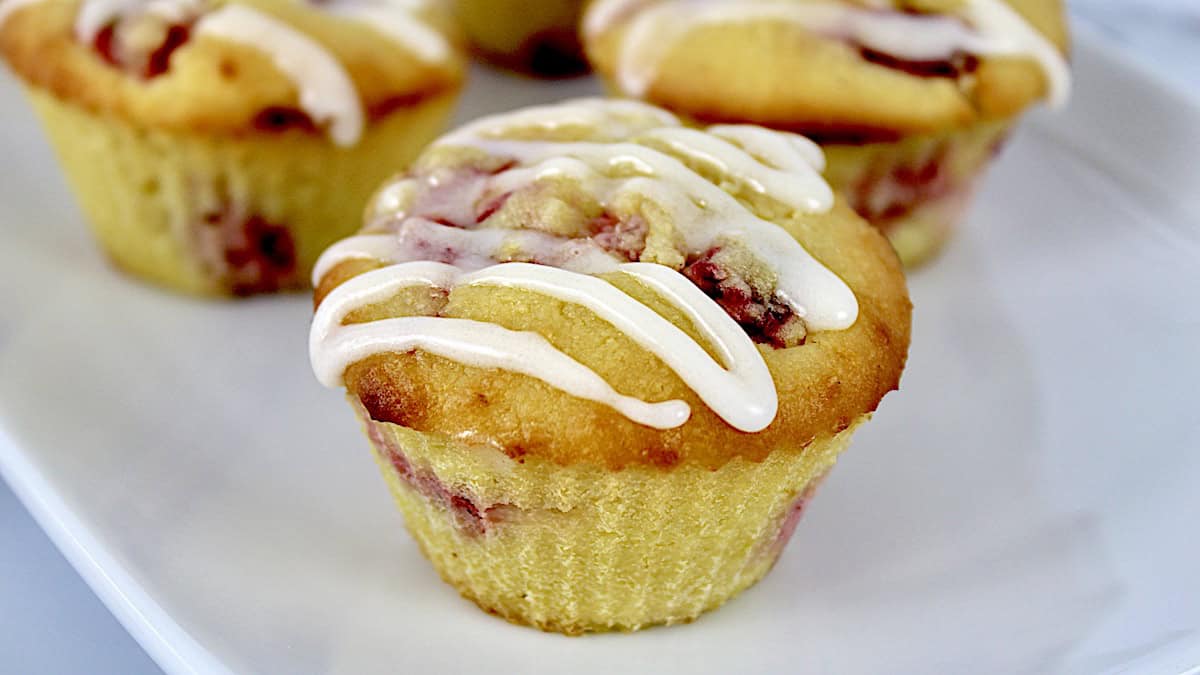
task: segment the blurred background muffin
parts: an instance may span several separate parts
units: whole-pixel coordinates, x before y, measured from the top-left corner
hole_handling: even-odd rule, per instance
[[[646,99],[699,122],[747,122],[802,133],[820,142],[829,161],[826,176],[860,214],[886,233],[907,265],[917,264],[935,254],[965,210],[981,175],[1026,107],[1041,99],[1060,106],[1068,96],[1067,29],[1062,4],[1056,0],[598,0],[590,5],[584,21],[585,41],[592,63],[618,94]]]
[[[431,2],[404,8],[379,0],[331,0],[327,2],[190,0],[111,2],[104,0],[10,0],[0,6],[0,52],[24,84],[63,165],[70,184],[105,251],[120,268],[159,285],[202,295],[245,295],[307,286],[312,263],[328,244],[355,229],[370,192],[382,179],[407,163],[443,127],[463,81],[465,66],[448,9]]]
[[[459,21],[478,54],[497,65],[529,74],[545,77],[562,77],[581,74],[588,70],[577,31],[584,0],[454,0]]]

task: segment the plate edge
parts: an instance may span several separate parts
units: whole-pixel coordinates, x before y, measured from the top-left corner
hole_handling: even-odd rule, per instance
[[[160,668],[173,675],[234,675],[229,667],[198,642],[160,606],[91,533],[36,467],[24,455],[7,431],[0,427],[0,475],[60,552],[107,608]]]

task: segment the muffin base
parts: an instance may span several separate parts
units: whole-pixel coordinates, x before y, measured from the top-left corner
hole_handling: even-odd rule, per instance
[[[896,141],[859,144],[823,143],[828,165],[825,176],[832,186],[847,197],[851,206],[889,238],[906,267],[915,267],[935,257],[949,239],[969,207],[977,184],[999,150],[1013,125],[1012,120],[978,124],[949,134],[905,137]]]
[[[414,158],[444,128],[457,92],[443,94],[394,110],[368,127],[358,145],[340,149],[314,130],[267,130],[226,137],[171,133],[139,128],[117,118],[87,111],[37,88],[25,88],[56,151],[71,186],[102,247],[117,266],[135,276],[167,288],[200,295],[242,295],[308,287],[311,268],[325,247],[357,230],[367,201],[379,184]]]
[[[759,464],[738,459],[715,471],[686,465],[666,469],[638,467],[616,472],[585,465],[559,466],[534,457],[516,461],[495,450],[371,420],[358,408],[379,465],[411,534],[444,580],[484,610],[516,623],[568,634],[615,630],[633,631],[653,625],[689,622],[759,581],[773,566],[814,489],[848,444],[855,427],[802,448],[781,449]]]

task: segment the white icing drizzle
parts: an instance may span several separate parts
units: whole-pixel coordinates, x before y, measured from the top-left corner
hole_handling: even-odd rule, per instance
[[[243,5],[227,5],[201,19],[196,28],[196,34],[216,37],[251,46],[270,55],[275,65],[293,81],[299,92],[300,107],[317,123],[329,123],[329,136],[337,145],[350,146],[358,142],[364,127],[364,112],[353,82],[347,72],[332,54],[319,43],[284,23]]]
[[[757,217],[730,194],[691,170],[676,157],[638,143],[553,142],[498,139],[503,130],[527,126],[506,117],[484,119],[439,141],[436,145],[461,145],[480,148],[494,156],[515,158],[523,165],[496,176],[492,185],[503,192],[552,176],[567,176],[577,179],[605,203],[614,203],[622,193],[638,192],[668,211],[690,251],[702,252],[724,240],[739,239],[778,273],[778,293],[813,330],[838,330],[850,327],[857,319],[857,303],[851,290],[835,275],[815,260],[793,237],[774,223]],[[706,159],[718,166],[735,167],[737,177],[757,191],[770,184],[771,196],[803,213],[823,212],[832,206],[833,194],[806,158],[810,149],[802,143],[777,143],[775,153],[789,153],[782,166],[769,166],[731,143],[707,142],[697,148],[693,143],[704,134],[683,127],[659,127],[643,133],[693,158]],[[635,177],[609,178],[605,173],[622,168]],[[596,104],[593,100],[571,103],[569,109]],[[791,166],[790,180],[781,180],[779,171]],[[548,106],[541,113],[550,116],[554,109]],[[529,120],[530,111],[524,112],[521,121]]]
[[[639,101],[616,99],[590,99],[584,98],[546,105],[528,107],[516,111],[484,117],[463,126],[441,138],[438,145],[455,145],[470,144],[478,139],[501,138],[508,132],[515,129],[536,133],[538,137],[554,136],[573,128],[604,135],[600,141],[622,139],[663,126],[680,126],[680,119],[665,110]]]
[[[409,50],[420,59],[429,63],[436,63],[445,60],[450,55],[450,46],[445,36],[415,14],[429,4],[423,0],[348,0],[322,5],[329,13],[358,21],[364,25],[383,34]]]
[[[977,49],[979,54],[1014,55],[1023,55],[1033,58],[1041,66],[1049,84],[1049,104],[1057,109],[1065,106],[1069,98],[1072,80],[1069,65],[1059,49],[1003,0],[968,0],[962,15],[981,32],[982,43]]]
[[[815,33],[854,41],[863,46],[901,58],[915,61],[949,59],[959,51],[982,56],[1025,56],[1038,62],[1047,79],[1051,106],[1063,106],[1069,95],[1071,76],[1065,59],[1058,49],[1003,0],[967,0],[956,15],[918,15],[832,2],[799,2],[789,0],[669,0],[637,12],[644,0],[598,0],[590,6],[584,21],[585,31],[593,38],[633,11],[618,57],[617,80],[624,91],[635,96],[645,96],[653,82],[660,64],[676,44],[697,26],[770,20],[789,21]]]
[[[763,162],[768,156],[754,157],[742,148],[717,135],[687,128],[666,128],[648,131],[643,137],[663,142],[675,152],[714,167],[723,174],[740,177],[757,193],[776,197],[800,213],[816,213],[828,211],[833,206],[834,198],[832,189],[820,176],[818,167],[809,161],[810,155],[796,151],[784,141],[772,154],[778,169]],[[726,137],[736,142],[738,136],[746,133],[729,133],[733,126],[724,126]],[[753,132],[765,132],[762,128],[746,127]]]
[[[652,0],[593,0],[588,5],[581,23],[581,29],[586,37],[593,39],[614,26],[625,17],[642,6],[648,4]]]
[[[586,239],[569,239],[529,230],[453,227],[427,221],[419,208],[405,214],[413,197],[408,188],[382,191],[379,197],[401,210],[394,234],[361,234],[329,248],[317,263],[314,284],[343,260],[372,259],[394,263],[339,284],[320,304],[310,337],[310,356],[319,379],[328,386],[340,386],[346,366],[380,352],[422,349],[469,365],[510,370],[535,377],[567,393],[610,406],[635,421],[661,430],[681,426],[691,413],[684,401],[651,403],[622,396],[592,372],[538,336],[460,319],[421,317],[342,325],[352,310],[389,299],[401,289],[416,286],[444,288],[484,285],[523,289],[587,308],[666,364],[721,418],[741,431],[758,432],[770,425],[778,409],[777,391],[759,348],[726,312],[682,274],[664,265],[621,262]],[[603,204],[612,204],[623,195],[640,194],[666,211],[690,252],[700,252],[737,238],[777,272],[779,297],[792,304],[810,330],[844,329],[855,323],[859,306],[852,292],[780,227],[757,217],[733,196],[692,170],[668,151],[705,165],[805,214],[829,209],[833,196],[815,174],[823,159],[813,144],[786,134],[742,127],[720,127],[714,137],[682,128],[674,117],[643,104],[585,99],[481,120],[443,138],[437,145],[480,148],[496,157],[514,159],[518,165],[486,178],[490,190],[515,190],[550,176],[571,176]],[[596,275],[608,271],[631,276],[683,314],[717,357],[661,315]],[[510,247],[555,266],[514,262],[491,264]],[[571,133],[574,125],[590,126],[589,138],[606,137],[612,142],[536,140],[584,135]],[[452,265],[420,258],[438,252],[453,252]],[[668,147],[662,152],[637,141]],[[633,141],[616,141],[631,133]]]
[[[142,12],[169,22],[183,22],[199,14],[205,5],[207,0],[84,0],[76,17],[75,28],[76,39],[82,43],[89,44],[94,41],[102,30],[120,18],[138,12]]]
[[[804,171],[802,164],[806,163],[820,173],[826,169],[826,160],[823,152],[819,145],[806,137],[794,134],[780,134],[761,127],[748,125],[713,125],[705,130],[710,134],[738,144],[745,151],[765,161],[789,172],[797,173]]]
[[[665,363],[732,426],[748,432],[761,431],[775,418],[777,403],[773,380],[754,344],[729,316],[682,275],[664,266],[647,263],[627,263],[617,268],[651,287],[683,311],[730,367],[717,363],[691,337],[646,306],[602,279],[543,265],[504,262],[466,275],[455,266],[426,262],[398,264],[362,275],[336,288],[317,310],[309,350],[316,374],[326,386],[339,386],[346,366],[385,347],[390,351],[421,347],[457,361],[483,367],[499,367],[530,375],[577,396],[608,404],[641,423],[657,428],[672,428],[685,422],[690,413],[684,401],[650,404],[626,397],[614,398],[611,386],[598,387],[591,377],[603,383],[593,372],[549,346],[539,335],[515,332],[476,322],[420,316],[420,328],[433,330],[424,334],[392,331],[406,326],[381,322],[357,326],[341,326],[341,321],[356,307],[384,300],[403,288],[421,284],[443,288],[466,285],[520,288],[587,307]]]
[[[367,210],[366,221],[368,225],[379,219],[385,219],[391,217],[398,217],[410,202],[416,191],[416,182],[411,179],[398,179],[390,182],[378,190],[372,198]]]
[[[350,260],[393,260],[393,254],[397,247],[396,235],[391,233],[363,234],[341,240],[326,249],[317,260],[311,278],[312,286],[317,287],[325,276],[337,265]]]
[[[703,400],[733,426],[747,432],[761,431],[775,418],[777,399],[773,380],[757,348],[741,327],[690,281],[670,268],[650,263],[625,263],[617,269],[650,285],[684,313],[709,342],[713,343],[728,367],[714,361],[695,340],[651,309],[602,279],[542,265],[507,263],[487,268],[466,276],[462,281],[471,285],[491,285],[528,290],[588,308],[665,363]]]
[[[353,259],[385,260],[397,263],[424,260],[432,250],[456,250],[454,265],[463,270],[475,270],[492,265],[505,250],[518,251],[543,264],[587,274],[597,274],[615,270],[619,261],[589,240],[564,238],[537,231],[489,228],[471,230],[443,225],[420,218],[404,220],[398,233],[357,235],[338,242],[325,251],[314,266],[313,285],[317,285],[326,274],[340,263]]]
[[[456,284],[472,283],[472,277],[452,266],[429,262],[416,262],[392,266],[361,275],[339,286],[322,303],[315,316],[310,337],[310,356],[317,378],[328,387],[341,386],[345,369],[356,361],[381,352],[421,349],[474,367],[503,369],[534,377],[574,396],[608,405],[638,423],[661,429],[680,427],[691,415],[687,403],[676,400],[650,404],[618,393],[598,375],[551,345],[540,334],[514,331],[492,324],[462,319],[433,317],[406,317],[361,324],[341,325],[344,318],[356,308],[385,300],[405,288],[417,286],[449,288]],[[481,274],[522,263],[511,263],[482,270]],[[578,275],[556,269],[574,280]]]
[[[148,4],[142,0],[87,0],[81,4],[75,23],[75,35],[77,40],[85,44],[89,44],[93,42],[101,31],[119,17],[127,14]]]

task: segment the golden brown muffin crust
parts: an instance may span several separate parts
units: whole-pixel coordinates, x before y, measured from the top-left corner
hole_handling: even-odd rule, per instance
[[[651,401],[682,399],[692,407],[692,419],[677,429],[659,430],[637,424],[605,405],[570,396],[534,378],[511,372],[471,367],[421,351],[374,356],[352,365],[344,374],[348,391],[361,400],[373,419],[497,447],[515,459],[536,455],[562,464],[589,463],[616,469],[632,465],[671,467],[685,462],[715,468],[738,456],[759,462],[776,448],[795,448],[845,429],[863,415],[874,411],[884,395],[898,386],[909,344],[911,306],[900,264],[884,238],[839,201],[831,213],[794,220],[784,225],[815,257],[845,281],[858,297],[859,321],[849,330],[813,333],[802,346],[784,349],[760,348],[777,385],[780,405],[777,419],[762,433],[744,433],[731,427],[704,404],[665,364],[587,309],[535,293],[510,289],[461,287],[449,293],[440,315],[493,322],[515,330],[533,330],[611,383],[619,392]],[[317,290],[317,302],[342,282],[383,264],[375,261],[348,261],[328,272]],[[394,316],[410,313],[417,304],[410,299],[394,304],[383,313]]]
[[[747,122],[804,133],[830,140],[887,140],[904,134],[927,133],[964,126],[978,121],[1012,116],[1047,94],[1047,83],[1038,64],[1026,58],[982,57],[973,73],[962,78],[920,76],[865,60],[857,47],[841,41],[818,37],[783,20],[761,20],[696,26],[674,46],[661,62],[645,98],[672,111],[706,122]],[[1061,0],[1005,0],[1062,51],[1068,50],[1067,28]],[[587,41],[588,54],[597,70],[613,84],[629,17]],[[898,8],[929,12],[953,9],[957,1],[896,2]]]
[[[299,111],[299,93],[291,80],[274,66],[270,56],[257,49],[213,37],[193,35],[171,55],[169,71],[147,79],[106,62],[94,45],[80,43],[74,36],[74,25],[81,0],[45,0],[15,10],[0,27],[0,54],[25,82],[90,111],[114,115],[135,125],[188,133],[235,134],[261,129],[264,111]],[[443,63],[427,64],[392,39],[359,23],[290,0],[237,0],[291,26],[324,46],[344,67],[352,79],[369,117],[381,117],[394,109],[459,87],[464,76],[465,62],[457,52]],[[454,30],[439,17],[431,15],[426,19],[451,36]],[[214,9],[227,3],[217,0]]]

